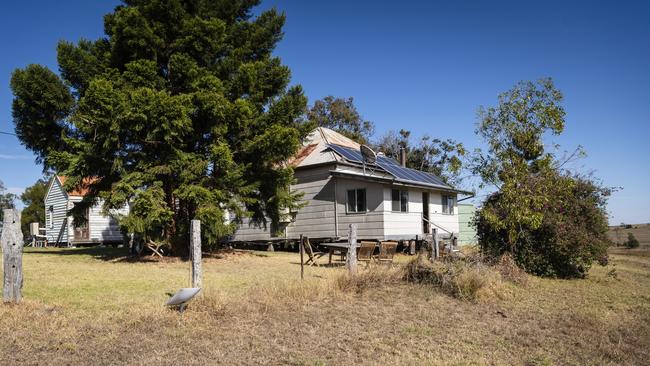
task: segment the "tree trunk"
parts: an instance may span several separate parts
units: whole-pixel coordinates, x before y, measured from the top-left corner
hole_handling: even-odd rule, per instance
[[[179,212],[173,192],[173,184],[168,180],[165,184],[164,188],[168,207],[173,211],[171,220],[165,228],[165,240],[171,248],[171,253],[176,256],[183,256],[189,254],[189,244],[185,243],[176,236],[177,230],[177,225],[179,221]]]

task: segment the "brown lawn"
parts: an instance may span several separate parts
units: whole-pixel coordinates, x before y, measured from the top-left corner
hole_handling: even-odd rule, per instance
[[[28,250],[24,257],[25,279],[23,303],[17,306],[0,306],[0,364],[288,364],[296,365],[353,364],[501,364],[546,365],[557,364],[640,365],[650,361],[650,243],[644,243],[640,249],[612,248],[610,266],[595,266],[586,280],[561,280],[530,278],[525,286],[504,282],[494,294],[472,302],[455,299],[430,286],[388,281],[368,284],[364,291],[342,291],[340,277],[346,274],[342,267],[307,267],[305,281],[299,280],[298,254],[242,251],[214,256],[204,260],[204,293],[182,316],[162,306],[169,293],[188,284],[188,262],[170,259],[159,262],[134,262],[125,260],[121,249],[50,249]],[[398,276],[398,267],[383,272],[385,276]]]

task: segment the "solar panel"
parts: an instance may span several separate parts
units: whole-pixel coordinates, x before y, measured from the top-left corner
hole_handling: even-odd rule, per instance
[[[392,175],[398,180],[440,186],[449,186],[434,174],[414,169],[403,167],[395,160],[389,157],[383,156],[378,156],[375,164]],[[361,163],[363,162],[363,156],[359,150],[354,149],[337,145],[330,144],[328,146],[338,154],[348,161],[352,162]]]
[[[354,162],[363,163],[363,157],[360,151],[353,149],[345,147],[339,145],[329,144],[328,146],[333,150],[344,158],[349,161]]]
[[[383,156],[378,156],[377,162],[378,164],[380,163],[388,165],[393,165],[400,166],[400,165],[396,160],[389,157]]]

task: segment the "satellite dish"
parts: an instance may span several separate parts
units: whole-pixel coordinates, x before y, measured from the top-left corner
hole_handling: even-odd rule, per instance
[[[363,157],[365,163],[375,163],[377,159],[377,155],[371,148],[366,145],[361,145],[360,147],[360,151]]]
[[[185,310],[184,309],[189,301],[198,294],[201,289],[199,288],[182,288],[170,298],[166,304],[168,306],[178,306],[181,313]]]

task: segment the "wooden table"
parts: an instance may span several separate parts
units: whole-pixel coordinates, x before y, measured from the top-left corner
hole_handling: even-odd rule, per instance
[[[318,245],[327,248],[329,253],[329,264],[333,263],[332,262],[332,255],[333,255],[335,251],[340,251],[341,255],[346,254],[350,246],[351,245],[347,242],[335,242],[331,243],[321,243]],[[360,246],[360,242],[357,242],[356,247],[357,251],[358,250]]]

